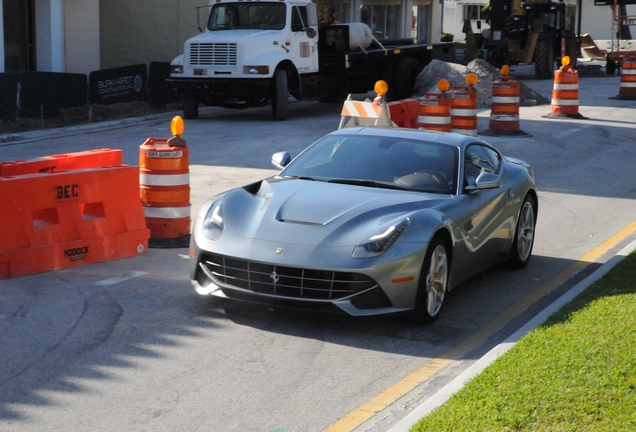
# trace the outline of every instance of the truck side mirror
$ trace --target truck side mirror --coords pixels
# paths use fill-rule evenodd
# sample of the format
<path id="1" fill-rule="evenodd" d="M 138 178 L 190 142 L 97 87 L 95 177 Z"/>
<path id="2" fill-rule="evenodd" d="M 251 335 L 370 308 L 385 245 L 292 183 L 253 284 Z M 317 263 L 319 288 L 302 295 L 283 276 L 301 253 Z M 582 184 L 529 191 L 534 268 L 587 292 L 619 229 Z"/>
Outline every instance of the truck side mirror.
<path id="1" fill-rule="evenodd" d="M 317 34 L 316 29 L 313 27 L 309 27 L 305 29 L 307 37 L 308 37 L 311 39 L 313 39 Z"/>

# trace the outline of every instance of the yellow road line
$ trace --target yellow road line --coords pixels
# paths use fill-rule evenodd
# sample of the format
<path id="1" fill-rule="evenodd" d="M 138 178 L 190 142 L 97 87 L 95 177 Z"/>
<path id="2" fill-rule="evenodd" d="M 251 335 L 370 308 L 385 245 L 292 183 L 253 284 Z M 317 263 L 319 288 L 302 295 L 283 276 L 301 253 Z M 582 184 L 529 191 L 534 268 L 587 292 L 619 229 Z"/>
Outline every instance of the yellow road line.
<path id="1" fill-rule="evenodd" d="M 636 221 L 634 221 L 604 242 L 585 255 L 572 265 L 524 296 L 522 299 L 507 308 L 494 318 L 491 322 L 469 337 L 437 358 L 432 359 L 369 401 L 348 414 L 340 420 L 327 428 L 324 432 L 348 432 L 352 431 L 429 379 L 454 362 L 461 359 L 467 354 L 483 345 L 488 339 L 531 305 L 564 283 L 590 263 L 595 261 L 630 235 L 636 231 Z"/>

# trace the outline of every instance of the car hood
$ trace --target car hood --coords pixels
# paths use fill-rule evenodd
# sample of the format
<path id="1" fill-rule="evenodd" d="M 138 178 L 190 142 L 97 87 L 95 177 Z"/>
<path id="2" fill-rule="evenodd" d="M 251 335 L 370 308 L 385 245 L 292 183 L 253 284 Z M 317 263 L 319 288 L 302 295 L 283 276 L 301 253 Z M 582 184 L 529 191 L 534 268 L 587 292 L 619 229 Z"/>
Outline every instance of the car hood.
<path id="1" fill-rule="evenodd" d="M 226 230 L 243 237 L 269 241 L 336 246 L 354 245 L 374 235 L 380 234 L 392 225 L 417 212 L 436 207 L 452 198 L 448 195 L 431 194 L 420 192 L 393 190 L 295 179 L 278 181 L 270 179 L 231 191 L 223 197 L 223 218 Z"/>

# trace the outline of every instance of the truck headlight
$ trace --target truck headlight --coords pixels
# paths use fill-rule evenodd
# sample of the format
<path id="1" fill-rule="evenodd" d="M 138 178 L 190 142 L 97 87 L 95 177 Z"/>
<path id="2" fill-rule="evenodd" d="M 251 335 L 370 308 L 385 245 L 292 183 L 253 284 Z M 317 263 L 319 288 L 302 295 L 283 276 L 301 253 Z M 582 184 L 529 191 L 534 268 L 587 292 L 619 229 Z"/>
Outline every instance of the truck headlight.
<path id="1" fill-rule="evenodd" d="M 269 66 L 244 66 L 243 68 L 243 72 L 244 74 L 255 75 L 268 75 L 269 73 Z"/>
<path id="2" fill-rule="evenodd" d="M 173 74 L 183 74 L 183 66 L 181 65 L 171 65 L 170 69 L 170 73 Z"/>

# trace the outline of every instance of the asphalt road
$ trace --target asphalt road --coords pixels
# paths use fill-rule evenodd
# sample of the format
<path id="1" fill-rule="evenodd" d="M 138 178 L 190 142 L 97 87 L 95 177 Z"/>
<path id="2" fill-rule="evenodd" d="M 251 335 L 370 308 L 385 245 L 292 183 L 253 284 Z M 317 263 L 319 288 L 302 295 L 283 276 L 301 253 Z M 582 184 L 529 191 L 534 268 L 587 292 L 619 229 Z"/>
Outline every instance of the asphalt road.
<path id="1" fill-rule="evenodd" d="M 0 280 L 0 431 L 121 431 L 317 431 L 328 430 L 385 431 L 563 292 L 636 237 L 627 227 L 636 217 L 636 194 L 634 101 L 608 99 L 618 93 L 619 77 L 580 79 L 580 111 L 588 120 L 557 120 L 544 118 L 551 106 L 522 107 L 520 127 L 532 137 L 487 139 L 506 154 L 532 163 L 540 193 L 538 227 L 533 260 L 525 270 L 516 272 L 495 267 L 449 294 L 442 317 L 431 326 L 418 326 L 397 317 L 352 318 L 340 315 L 307 314 L 199 298 L 188 283 L 188 249 L 149 249 L 143 256 L 39 274 Z M 269 108 L 238 111 L 209 110 L 196 121 L 187 121 L 184 136 L 189 145 L 193 213 L 212 194 L 271 175 L 270 155 L 286 149 L 294 155 L 316 139 L 338 127 L 340 105 L 298 102 L 291 105 L 288 122 L 272 122 Z M 0 160 L 7 161 L 106 147 L 124 149 L 124 163 L 138 165 L 139 147 L 148 137 L 168 137 L 170 116 L 111 124 L 101 129 L 78 128 L 23 135 L 22 140 L 0 143 Z M 412 385 L 396 385 L 426 364 L 432 372 Z M 552 82 L 527 80 L 525 84 L 549 98 Z M 489 110 L 480 112 L 479 130 L 487 130 Z"/>

